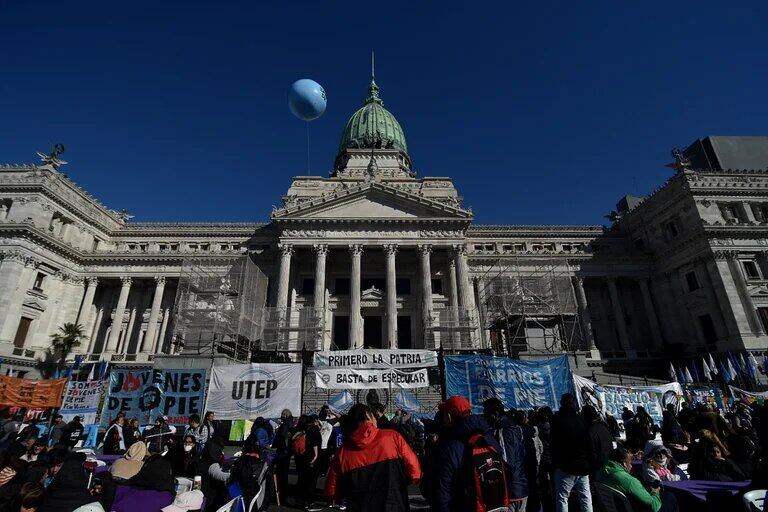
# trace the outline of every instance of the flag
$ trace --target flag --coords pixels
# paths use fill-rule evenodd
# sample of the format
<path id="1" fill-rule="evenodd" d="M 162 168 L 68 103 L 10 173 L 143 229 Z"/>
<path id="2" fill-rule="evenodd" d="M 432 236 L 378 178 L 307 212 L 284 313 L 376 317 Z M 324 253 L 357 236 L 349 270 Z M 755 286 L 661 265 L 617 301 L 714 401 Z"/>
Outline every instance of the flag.
<path id="1" fill-rule="evenodd" d="M 758 364 L 755 358 L 754 357 L 753 353 L 750 352 L 748 356 L 749 362 L 752 372 L 753 378 L 757 379 L 759 373 L 759 369 Z"/>
<path id="2" fill-rule="evenodd" d="M 718 370 L 716 366 L 715 362 L 711 353 L 709 355 L 709 366 L 713 375 L 717 375 L 718 374 Z"/>
<path id="3" fill-rule="evenodd" d="M 694 382 L 690 372 L 688 368 L 686 367 L 684 372 L 685 382 L 689 383 L 693 383 Z"/>
<path id="4" fill-rule="evenodd" d="M 724 363 L 720 363 L 720 372 L 723 379 L 725 383 L 727 383 L 734 379 L 733 378 L 731 374 L 729 372 L 726 364 Z"/>
<path id="5" fill-rule="evenodd" d="M 99 380 L 103 379 L 106 377 L 108 370 L 108 364 L 106 361 L 102 361 L 98 364 L 100 364 L 99 375 Z"/>
<path id="6" fill-rule="evenodd" d="M 76 371 L 80 369 L 82 363 L 83 357 L 82 355 L 76 355 L 72 366 L 72 371 Z"/>
<path id="7" fill-rule="evenodd" d="M 701 382 L 701 380 L 699 376 L 695 360 L 691 360 L 692 375 L 694 379 L 694 382 Z"/>
<path id="8" fill-rule="evenodd" d="M 327 404 L 331 410 L 337 413 L 342 413 L 349 409 L 355 402 L 355 401 L 349 390 L 345 390 L 328 400 Z"/>
<path id="9" fill-rule="evenodd" d="M 95 372 L 97 365 L 96 363 L 92 364 L 90 370 L 87 380 L 92 381 L 90 380 L 94 380 L 95 376 Z"/>
<path id="10" fill-rule="evenodd" d="M 675 382 L 679 382 L 678 379 L 674 366 L 670 361 L 669 370 L 669 374 L 671 381 Z"/>
<path id="11" fill-rule="evenodd" d="M 750 378 L 752 377 L 751 373 L 751 369 L 747 363 L 744 357 L 745 356 L 742 352 L 739 356 L 738 362 L 739 362 L 742 372 L 742 374 Z"/>
<path id="12" fill-rule="evenodd" d="M 394 404 L 399 408 L 411 414 L 418 416 L 421 412 L 422 404 L 415 396 L 404 389 L 400 389 L 394 399 Z"/>
<path id="13" fill-rule="evenodd" d="M 712 381 L 712 374 L 710 369 L 705 358 L 703 356 L 702 359 L 703 374 L 707 381 Z"/>
<path id="14" fill-rule="evenodd" d="M 730 375 L 730 379 L 728 380 L 732 380 L 737 379 L 738 375 L 737 371 L 734 367 L 731 357 L 728 358 L 727 367 L 728 372 Z"/>

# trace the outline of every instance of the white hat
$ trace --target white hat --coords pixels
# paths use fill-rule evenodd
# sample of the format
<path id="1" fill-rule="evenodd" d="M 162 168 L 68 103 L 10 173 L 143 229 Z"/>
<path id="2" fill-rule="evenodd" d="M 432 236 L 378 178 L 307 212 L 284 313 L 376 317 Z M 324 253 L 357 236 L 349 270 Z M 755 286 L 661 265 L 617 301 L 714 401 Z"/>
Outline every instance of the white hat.
<path id="1" fill-rule="evenodd" d="M 176 496 L 173 503 L 161 509 L 164 512 L 185 512 L 202 509 L 204 496 L 201 490 L 193 490 L 181 493 Z"/>
<path id="2" fill-rule="evenodd" d="M 74 512 L 105 512 L 103 506 L 98 502 L 94 502 L 84 505 L 83 505 L 73 511 Z"/>

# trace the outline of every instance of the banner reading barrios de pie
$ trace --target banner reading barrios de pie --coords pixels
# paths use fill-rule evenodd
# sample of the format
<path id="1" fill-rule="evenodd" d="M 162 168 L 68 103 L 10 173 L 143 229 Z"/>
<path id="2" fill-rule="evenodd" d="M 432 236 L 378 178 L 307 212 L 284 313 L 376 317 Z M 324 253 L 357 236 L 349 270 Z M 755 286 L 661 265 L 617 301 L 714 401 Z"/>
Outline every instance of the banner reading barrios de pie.
<path id="1" fill-rule="evenodd" d="M 6 405 L 27 408 L 39 408 L 58 407 L 61 405 L 63 389 L 67 380 L 66 378 L 46 380 L 33 380 L 14 377 L 2 376 L 0 379 L 0 405 Z"/>
<path id="2" fill-rule="evenodd" d="M 213 367 L 206 404 L 207 410 L 216 412 L 216 418 L 221 420 L 254 419 L 258 417 L 271 418 L 279 417 L 283 409 L 289 409 L 296 416 L 301 412 L 301 390 L 302 368 L 301 364 L 257 364 L 253 363 Z"/>

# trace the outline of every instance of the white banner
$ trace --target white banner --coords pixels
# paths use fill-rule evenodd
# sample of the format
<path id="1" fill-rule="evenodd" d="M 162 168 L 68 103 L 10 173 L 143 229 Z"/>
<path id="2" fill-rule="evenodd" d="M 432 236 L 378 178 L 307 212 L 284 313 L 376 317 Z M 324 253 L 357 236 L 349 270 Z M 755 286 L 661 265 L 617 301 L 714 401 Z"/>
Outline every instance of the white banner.
<path id="1" fill-rule="evenodd" d="M 745 401 L 751 404 L 757 402 L 761 400 L 765 401 L 768 397 L 768 392 L 749 392 L 729 385 L 729 389 L 732 396 L 736 401 Z"/>
<path id="2" fill-rule="evenodd" d="M 217 419 L 226 420 L 265 418 L 278 418 L 283 409 L 288 409 L 297 417 L 301 412 L 301 364 L 238 364 L 219 367 L 213 366 L 206 404 L 206 410 L 215 412 Z"/>
<path id="3" fill-rule="evenodd" d="M 313 364 L 317 368 L 369 368 L 373 369 L 406 368 L 421 368 L 437 366 L 438 362 L 436 351 L 423 350 L 377 349 L 356 349 L 354 350 L 324 351 L 315 352 Z"/>
<path id="4" fill-rule="evenodd" d="M 69 422 L 76 416 L 82 416 L 82 424 L 92 424 L 96 422 L 97 411 L 105 381 L 95 381 L 77 382 L 69 381 L 66 386 L 61 408 L 59 412 L 63 417 L 65 422 Z"/>
<path id="5" fill-rule="evenodd" d="M 328 369 L 315 369 L 316 387 L 326 389 L 363 389 L 386 388 L 398 389 L 427 387 L 429 384 L 428 373 L 426 369 L 422 369 L 409 372 L 395 370 L 336 368 Z"/>

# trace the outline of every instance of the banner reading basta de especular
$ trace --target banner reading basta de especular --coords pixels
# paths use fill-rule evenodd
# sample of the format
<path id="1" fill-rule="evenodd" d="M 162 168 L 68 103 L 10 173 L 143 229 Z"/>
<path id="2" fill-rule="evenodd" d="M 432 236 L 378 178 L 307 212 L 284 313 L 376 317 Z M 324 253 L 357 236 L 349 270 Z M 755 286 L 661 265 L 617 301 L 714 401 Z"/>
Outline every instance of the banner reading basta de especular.
<path id="1" fill-rule="evenodd" d="M 279 417 L 283 409 L 289 409 L 294 415 L 298 415 L 301 409 L 302 365 L 289 363 L 285 364 L 259 364 L 253 363 L 213 367 L 206 404 L 207 410 L 214 411 L 218 420 L 254 419 L 258 417 L 271 418 Z"/>

